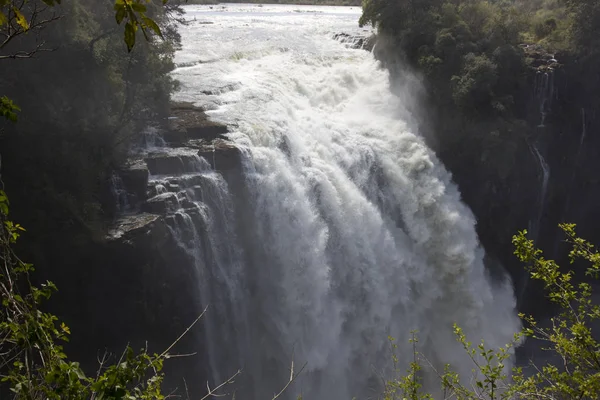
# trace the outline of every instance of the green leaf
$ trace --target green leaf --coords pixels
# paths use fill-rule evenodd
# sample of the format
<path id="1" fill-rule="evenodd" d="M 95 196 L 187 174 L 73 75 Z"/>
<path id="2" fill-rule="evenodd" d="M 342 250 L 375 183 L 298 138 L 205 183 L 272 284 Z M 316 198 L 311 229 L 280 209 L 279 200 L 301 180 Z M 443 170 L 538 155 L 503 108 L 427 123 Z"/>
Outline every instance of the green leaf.
<path id="1" fill-rule="evenodd" d="M 29 24 L 27 20 L 23 14 L 21 13 L 19 9 L 13 6 L 13 11 L 15 14 L 17 23 L 26 31 L 29 29 Z"/>
<path id="2" fill-rule="evenodd" d="M 136 28 L 130 20 L 125 26 L 124 40 L 127 46 L 128 52 L 131 52 L 135 44 L 135 36 Z"/>
<path id="3" fill-rule="evenodd" d="M 153 30 L 157 35 L 163 39 L 165 39 L 164 38 L 161 31 L 159 26 L 158 26 L 154 20 L 145 16 L 142 16 L 142 19 L 145 25 L 149 28 Z"/>
<path id="4" fill-rule="evenodd" d="M 134 11 L 143 13 L 146 12 L 147 9 L 145 5 L 140 3 L 133 3 L 131 6 L 131 7 Z"/>
<path id="5" fill-rule="evenodd" d="M 0 26 L 1 26 L 7 22 L 7 18 L 5 14 L 4 13 L 0 11 Z"/>
<path id="6" fill-rule="evenodd" d="M 126 15 L 126 9 L 124 8 L 118 8 L 116 11 L 115 17 L 117 24 L 121 24 L 122 21 Z M 116 5 L 115 8 L 117 8 Z"/>
<path id="7" fill-rule="evenodd" d="M 4 117 L 12 122 L 17 122 L 17 116 L 16 112 L 22 111 L 18 106 L 14 104 L 12 100 L 5 96 L 0 97 L 0 116 Z"/>

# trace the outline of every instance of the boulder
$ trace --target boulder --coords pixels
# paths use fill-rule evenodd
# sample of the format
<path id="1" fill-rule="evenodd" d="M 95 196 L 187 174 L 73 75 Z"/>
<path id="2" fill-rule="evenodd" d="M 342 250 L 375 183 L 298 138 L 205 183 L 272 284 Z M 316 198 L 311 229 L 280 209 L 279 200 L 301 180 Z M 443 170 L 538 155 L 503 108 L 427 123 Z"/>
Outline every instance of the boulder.
<path id="1" fill-rule="evenodd" d="M 156 223 L 161 217 L 155 214 L 141 213 L 140 214 L 125 216 L 117 220 L 113 226 L 108 232 L 106 239 L 109 241 L 130 241 L 141 235 L 146 235 L 151 230 L 156 228 Z"/>
<path id="2" fill-rule="evenodd" d="M 210 164 L 215 171 L 226 172 L 233 170 L 241 170 L 242 166 L 241 159 L 241 151 L 234 143 L 221 139 L 216 139 L 209 144 L 203 145 L 199 150 L 198 155 L 205 158 Z"/>
<path id="3" fill-rule="evenodd" d="M 374 35 L 367 36 L 347 34 L 348 33 L 337 33 L 333 35 L 333 38 L 347 45 L 352 48 L 359 49 L 363 49 L 371 52 L 376 42 L 376 36 Z"/>
<path id="4" fill-rule="evenodd" d="M 145 213 L 159 214 L 163 215 L 170 211 L 175 210 L 179 208 L 179 200 L 177 194 L 172 192 L 160 194 L 146 201 L 142 206 L 142 211 L 147 212 Z"/>
<path id="5" fill-rule="evenodd" d="M 125 169 L 120 171 L 119 175 L 127 192 L 133 194 L 135 197 L 135 202 L 139 202 L 145 200 L 146 196 L 146 189 L 148 184 L 149 172 L 145 163 L 141 162 L 136 162 Z"/>
<path id="6" fill-rule="evenodd" d="M 223 138 L 224 134 L 228 133 L 228 126 L 210 120 L 202 108 L 196 107 L 191 103 L 181 102 L 171 104 L 171 115 L 169 118 L 169 131 L 162 135 L 167 142 L 174 143 L 182 143 L 189 139 L 198 139 L 213 140 L 217 138 Z"/>
<path id="7" fill-rule="evenodd" d="M 174 153 L 170 153 L 154 153 L 149 155 L 145 160 L 147 166 L 149 171 L 152 175 L 180 175 L 182 174 L 196 171 L 198 167 L 198 160 L 195 154 L 187 152 Z M 192 149 L 185 149 L 186 151 Z"/>

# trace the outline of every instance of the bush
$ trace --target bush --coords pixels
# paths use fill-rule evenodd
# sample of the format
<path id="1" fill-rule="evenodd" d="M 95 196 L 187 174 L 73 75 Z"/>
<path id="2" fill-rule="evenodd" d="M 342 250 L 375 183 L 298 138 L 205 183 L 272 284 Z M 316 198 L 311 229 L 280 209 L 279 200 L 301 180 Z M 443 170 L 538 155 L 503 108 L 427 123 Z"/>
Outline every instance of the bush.
<path id="1" fill-rule="evenodd" d="M 527 265 L 531 278 L 542 282 L 550 300 L 559 306 L 559 312 L 551 320 L 551 327 L 542 327 L 533 318 L 520 314 L 525 326 L 522 332 L 516 333 L 514 341 L 499 349 L 488 349 L 483 342 L 476 346 L 472 345 L 459 327 L 455 326 L 456 337 L 472 360 L 474 377 L 461 377 L 452 371 L 452 365 L 446 365 L 445 371 L 437 371 L 443 392 L 443 398 L 472 399 L 596 399 L 600 397 L 600 345 L 591 326 L 600 319 L 600 306 L 592 301 L 592 286 L 586 279 L 597 279 L 600 275 L 600 254 L 592 244 L 577 236 L 574 224 L 561 224 L 562 228 L 571 247 L 569 257 L 572 264 L 588 263 L 584 270 L 585 280 L 574 284 L 575 272 L 560 267 L 552 260 L 545 259 L 541 251 L 535 247 L 532 240 L 527 239 L 527 231 L 522 231 L 513 238 L 516 256 Z M 387 382 L 385 393 L 385 400 L 406 399 L 432 399 L 431 395 L 423 391 L 419 373 L 424 367 L 424 361 L 416 346 L 417 341 L 413 336 L 414 350 L 414 359 L 405 375 Z M 545 344 L 550 355 L 550 361 L 544 365 L 532 366 L 533 374 L 527 376 L 521 368 L 514 368 L 510 378 L 506 372 L 506 364 L 512 348 L 520 342 L 523 336 L 538 340 Z"/>
<path id="2" fill-rule="evenodd" d="M 453 95 L 454 100 L 460 108 L 482 111 L 489 106 L 494 95 L 493 89 L 498 79 L 497 66 L 486 55 L 477 55 L 470 53 L 463 58 L 463 67 L 460 76 L 456 76 L 452 78 L 454 90 Z"/>

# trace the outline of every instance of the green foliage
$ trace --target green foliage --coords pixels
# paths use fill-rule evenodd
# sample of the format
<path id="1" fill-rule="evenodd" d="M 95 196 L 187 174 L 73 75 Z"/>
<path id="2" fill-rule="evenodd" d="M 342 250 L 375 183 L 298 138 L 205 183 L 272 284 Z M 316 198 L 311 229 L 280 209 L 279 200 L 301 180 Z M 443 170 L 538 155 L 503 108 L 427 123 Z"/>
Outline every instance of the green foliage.
<path id="1" fill-rule="evenodd" d="M 1 96 L 0 99 L 0 116 L 1 116 L 12 122 L 17 122 L 17 112 L 21 111 L 20 109 L 12 100 L 5 96 Z"/>
<path id="2" fill-rule="evenodd" d="M 413 345 L 413 359 L 410 363 L 405 375 L 396 380 L 391 380 L 386 383 L 384 395 L 384 400 L 404 399 L 415 400 L 432 400 L 433 398 L 429 393 L 422 393 L 422 383 L 419 374 L 422 368 L 419 358 L 419 354 L 416 349 L 418 339 L 415 332 L 412 332 L 412 337 L 409 342 Z M 390 343 L 395 372 L 399 374 L 399 359 L 396 352 L 397 348 L 394 338 L 390 337 L 388 339 Z"/>
<path id="3" fill-rule="evenodd" d="M 574 283 L 575 272 L 559 267 L 555 261 L 545 259 L 542 253 L 527 236 L 527 231 L 523 231 L 512 237 L 516 256 L 524 263 L 532 278 L 543 283 L 549 298 L 558 305 L 560 310 L 551 320 L 551 326 L 542 327 L 530 316 L 520 315 L 525 325 L 523 331 L 516 334 L 512 343 L 498 349 L 488 349 L 483 342 L 476 346 L 469 342 L 460 327 L 454 326 L 456 337 L 473 363 L 474 377 L 461 377 L 452 371 L 452 365 L 446 365 L 443 373 L 437 373 L 444 394 L 442 398 L 471 399 L 595 399 L 600 398 L 600 347 L 592 328 L 593 323 L 600 319 L 600 306 L 592 301 L 592 285 L 588 282 Z M 506 372 L 506 362 L 510 356 L 512 348 L 520 342 L 522 337 L 528 337 L 546 344 L 545 350 L 551 354 L 550 360 L 545 365 L 533 366 L 534 373 L 528 376 L 519 368 L 514 368 L 510 377 Z M 583 270 L 586 279 L 598 279 L 600 275 L 600 254 L 593 245 L 576 235 L 575 224 L 560 224 L 566 236 L 566 242 L 570 244 L 569 258 L 572 264 L 582 263 L 587 264 Z M 414 357 L 406 374 L 388 382 L 386 386 L 385 399 L 427 399 L 431 396 L 423 392 L 418 373 L 423 368 L 419 361 L 423 361 L 422 355 L 413 347 Z M 396 366 L 398 361 L 394 353 L 393 359 Z"/>
<path id="4" fill-rule="evenodd" d="M 148 0 L 116 0 L 114 5 L 116 24 L 121 24 L 124 20 L 127 21 L 125 25 L 124 38 L 128 51 L 132 50 L 135 44 L 135 38 L 138 28 L 140 28 L 146 40 L 149 40 L 148 31 L 151 31 L 160 37 L 163 38 L 160 28 L 156 22 L 147 16 L 147 6 L 143 3 L 148 3 Z M 162 0 L 162 4 L 166 4 L 168 0 Z"/>
<path id="5" fill-rule="evenodd" d="M 513 3 L 478 0 L 451 1 L 445 0 L 411 1 L 365 0 L 361 24 L 369 23 L 377 26 L 381 33 L 393 37 L 399 48 L 405 55 L 408 62 L 425 73 L 432 97 L 443 107 L 456 107 L 468 118 L 487 118 L 490 114 L 503 115 L 512 113 L 514 105 L 507 100 L 508 92 L 518 86 L 525 73 L 524 54 L 519 48 L 522 33 L 526 26 L 526 18 Z M 510 54 L 509 58 L 500 58 L 501 54 Z M 497 76 L 503 76 L 501 81 Z"/>
<path id="6" fill-rule="evenodd" d="M 6 45 L 13 38 L 33 28 L 43 26 L 47 22 L 40 22 L 37 20 L 40 13 L 36 4 L 36 0 L 30 1 L 0 0 L 0 29 L 4 30 L 6 35 L 0 45 L 0 49 Z M 119 25 L 125 20 L 124 40 L 130 52 L 135 44 L 135 34 L 139 27 L 145 38 L 149 40 L 148 31 L 153 32 L 162 38 L 162 33 L 158 24 L 151 18 L 147 14 L 148 9 L 147 4 L 152 0 L 115 0 L 114 6 L 115 14 L 115 19 Z M 53 7 L 61 4 L 61 0 L 41 0 L 46 6 Z M 163 5 L 167 4 L 168 0 L 161 0 Z M 28 7 L 28 3 L 34 3 L 34 7 Z"/>
<path id="7" fill-rule="evenodd" d="M 128 347 L 116 364 L 109 365 L 103 360 L 95 377 L 86 376 L 77 363 L 68 359 L 60 343 L 68 341 L 70 330 L 64 323 L 60 323 L 57 317 L 40 309 L 42 302 L 48 299 L 56 289 L 52 282 L 47 282 L 37 287 L 32 285 L 28 274 L 33 271 L 33 266 L 20 260 L 12 249 L 24 228 L 8 220 L 9 202 L 5 192 L 0 190 L 0 293 L 2 304 L 0 311 L 0 379 L 2 385 L 8 385 L 14 399 L 40 400 L 87 399 L 121 399 L 134 400 L 165 399 L 160 390 L 163 377 L 161 372 L 167 353 L 150 355 L 144 349 L 138 354 Z"/>
<path id="8" fill-rule="evenodd" d="M 34 249 L 39 242 L 48 247 L 34 250 L 49 257 L 54 250 L 73 245 L 57 238 L 62 236 L 79 242 L 100 236 L 106 220 L 110 220 L 113 201 L 107 188 L 111 173 L 124 162 L 132 143 L 138 142 L 144 129 L 166 121 L 171 93 L 176 89 L 176 83 L 169 74 L 174 69 L 173 54 L 179 43 L 172 16 L 177 16 L 177 8 L 169 4 L 163 7 L 162 2 L 146 2 L 145 18 L 150 18 L 159 26 L 164 40 L 158 40 L 138 41 L 133 50 L 127 54 L 123 43 L 124 31 L 116 24 L 114 11 L 108 3 L 91 0 L 65 1 L 59 6 L 48 8 L 41 5 L 41 0 L 29 0 L 24 7 L 24 12 L 30 21 L 34 6 L 43 11 L 34 21 L 51 20 L 54 15 L 61 18 L 36 29 L 36 35 L 28 34 L 14 36 L 0 51 L 0 62 L 7 66 L 0 75 L 0 93 L 10 99 L 11 103 L 2 102 L 1 114 L 13 118 L 17 110 L 7 105 L 19 105 L 19 124 L 4 126 L 0 141 L 3 159 L 4 179 L 13 190 L 12 197 L 16 205 L 13 211 L 30 231 L 29 248 Z M 1 59 L 15 55 L 23 55 L 38 46 L 42 41 L 46 51 L 40 51 L 26 59 Z M 139 11 L 135 11 L 140 23 L 144 21 Z M 27 187 L 18 183 L 28 181 Z"/>
<path id="9" fill-rule="evenodd" d="M 463 60 L 463 66 L 460 76 L 455 76 L 451 79 L 454 85 L 453 96 L 456 104 L 462 107 L 476 107 L 480 104 L 489 104 L 492 97 L 493 99 L 493 88 L 498 80 L 497 67 L 487 56 L 483 55 L 478 56 L 473 53 L 468 53 Z"/>

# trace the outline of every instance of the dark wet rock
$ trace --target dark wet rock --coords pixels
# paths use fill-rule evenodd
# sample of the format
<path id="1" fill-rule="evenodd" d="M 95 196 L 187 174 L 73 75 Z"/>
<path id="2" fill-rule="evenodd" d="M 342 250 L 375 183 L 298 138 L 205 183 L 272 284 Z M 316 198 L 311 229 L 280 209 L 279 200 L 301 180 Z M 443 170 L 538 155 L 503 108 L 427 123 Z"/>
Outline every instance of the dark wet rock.
<path id="1" fill-rule="evenodd" d="M 155 154 L 145 159 L 147 165 L 150 172 L 154 175 L 163 175 L 168 174 L 170 175 L 181 174 L 185 172 L 185 167 L 183 162 L 180 156 L 171 155 L 167 154 Z"/>
<path id="2" fill-rule="evenodd" d="M 142 201 L 146 198 L 146 189 L 148 184 L 149 172 L 145 163 L 141 162 L 136 162 L 125 169 L 120 171 L 119 173 L 126 191 L 134 196 L 133 204 Z"/>
<path id="3" fill-rule="evenodd" d="M 170 192 L 176 192 L 180 190 L 180 185 L 178 184 L 168 183 L 167 188 Z"/>
<path id="4" fill-rule="evenodd" d="M 217 139 L 208 144 L 201 147 L 198 153 L 198 155 L 206 159 L 214 170 L 224 172 L 237 169 L 241 170 L 242 165 L 241 160 L 241 151 L 236 145 L 231 142 L 221 139 Z"/>
<path id="5" fill-rule="evenodd" d="M 114 225 L 109 231 L 106 239 L 110 241 L 120 240 L 125 241 L 130 240 L 141 235 L 146 235 L 148 232 L 156 227 L 156 223 L 160 218 L 160 216 L 155 214 L 141 213 L 140 214 L 125 216 L 117 220 Z"/>
<path id="6" fill-rule="evenodd" d="M 179 199 L 176 193 L 169 192 L 168 193 L 160 194 L 146 201 L 142 206 L 142 211 L 149 213 L 158 214 L 165 214 L 170 211 L 176 210 L 179 206 Z"/>
<path id="7" fill-rule="evenodd" d="M 153 175 L 179 175 L 190 172 L 195 172 L 198 167 L 198 160 L 193 153 L 188 152 L 174 153 L 167 152 L 163 153 L 153 153 L 146 157 L 145 159 L 149 172 Z"/>
<path id="8" fill-rule="evenodd" d="M 538 72 L 547 72 L 555 70 L 562 67 L 562 63 L 558 61 L 561 59 L 559 55 L 549 53 L 546 49 L 539 45 L 535 44 L 523 44 L 519 46 L 523 49 L 525 54 L 527 63 L 528 66 Z"/>
<path id="9" fill-rule="evenodd" d="M 189 139 L 198 139 L 213 140 L 217 138 L 222 138 L 224 134 L 228 133 L 228 126 L 210 120 L 202 108 L 196 107 L 192 103 L 182 102 L 174 102 L 171 106 L 171 115 L 169 118 L 169 130 L 163 136 L 165 140 L 170 143 L 182 143 Z"/>
<path id="10" fill-rule="evenodd" d="M 352 48 L 359 49 L 363 49 L 371 52 L 376 42 L 376 36 L 374 35 L 365 36 L 361 35 L 354 35 L 345 33 L 337 33 L 333 35 L 333 38 L 347 45 Z"/>

